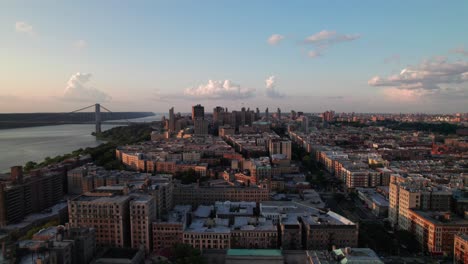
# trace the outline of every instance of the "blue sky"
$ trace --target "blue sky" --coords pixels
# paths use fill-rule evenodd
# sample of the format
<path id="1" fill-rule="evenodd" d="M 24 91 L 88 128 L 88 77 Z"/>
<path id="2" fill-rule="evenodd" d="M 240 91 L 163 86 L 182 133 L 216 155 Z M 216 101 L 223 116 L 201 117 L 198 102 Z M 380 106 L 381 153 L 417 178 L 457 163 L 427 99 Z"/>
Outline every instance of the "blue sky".
<path id="1" fill-rule="evenodd" d="M 319 1 L 50 1 L 2 1 L 0 5 L 0 101 L 0 112 L 67 111 L 99 101 L 113 110 L 135 110 L 165 111 L 173 105 L 180 112 L 189 111 L 191 104 L 202 103 L 209 109 L 217 105 L 227 106 L 231 108 L 250 107 L 293 109 L 311 112 L 328 110 L 366 112 L 468 112 L 468 31 L 468 1 Z M 266 41 L 274 34 L 278 34 L 276 43 Z"/>

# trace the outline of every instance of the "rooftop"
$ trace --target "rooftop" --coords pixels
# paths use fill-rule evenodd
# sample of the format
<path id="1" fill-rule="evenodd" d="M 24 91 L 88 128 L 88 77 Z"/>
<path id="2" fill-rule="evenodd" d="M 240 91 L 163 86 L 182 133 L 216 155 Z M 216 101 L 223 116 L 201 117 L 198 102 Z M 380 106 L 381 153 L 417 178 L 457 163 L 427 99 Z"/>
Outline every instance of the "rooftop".
<path id="1" fill-rule="evenodd" d="M 227 252 L 227 256 L 282 256 L 282 254 L 281 250 L 271 249 L 229 249 Z"/>
<path id="2" fill-rule="evenodd" d="M 465 219 L 458 216 L 457 215 L 450 212 L 436 211 L 435 211 L 410 210 L 412 211 L 425 219 L 430 222 L 436 225 L 460 225 L 467 226 L 468 228 L 468 221 Z"/>
<path id="3" fill-rule="evenodd" d="M 91 196 L 83 195 L 74 199 L 73 202 L 86 202 L 105 203 L 119 203 L 124 202 L 130 198 L 130 197 L 125 195 L 111 196 L 106 197 L 98 196 Z"/>

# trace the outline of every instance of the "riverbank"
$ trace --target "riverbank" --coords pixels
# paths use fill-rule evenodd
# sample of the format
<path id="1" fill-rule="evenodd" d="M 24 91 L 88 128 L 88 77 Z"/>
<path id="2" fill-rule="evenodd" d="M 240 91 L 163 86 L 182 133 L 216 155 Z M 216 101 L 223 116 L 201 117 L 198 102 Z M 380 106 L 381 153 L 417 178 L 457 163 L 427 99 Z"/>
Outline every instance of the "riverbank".
<path id="1" fill-rule="evenodd" d="M 25 163 L 24 168 L 25 172 L 61 162 L 68 159 L 82 155 L 91 155 L 92 159 L 97 165 L 102 166 L 107 169 L 124 169 L 123 165 L 115 158 L 115 148 L 120 145 L 131 144 L 143 141 L 150 140 L 152 129 L 150 124 L 135 124 L 135 125 L 116 127 L 112 128 L 101 133 L 99 139 L 102 143 L 99 145 L 94 147 L 80 148 L 69 153 L 52 157 L 47 157 L 41 162 L 37 162 L 29 161 Z"/>

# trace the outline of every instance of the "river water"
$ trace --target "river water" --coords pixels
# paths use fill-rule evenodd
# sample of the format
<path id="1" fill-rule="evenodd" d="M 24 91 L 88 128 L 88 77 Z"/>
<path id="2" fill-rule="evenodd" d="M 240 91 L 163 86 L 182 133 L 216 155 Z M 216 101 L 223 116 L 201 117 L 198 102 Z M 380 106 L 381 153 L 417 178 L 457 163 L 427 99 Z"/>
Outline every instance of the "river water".
<path id="1" fill-rule="evenodd" d="M 0 173 L 8 171 L 11 166 L 18 165 L 23 165 L 29 161 L 41 162 L 47 157 L 52 157 L 69 153 L 80 148 L 93 147 L 97 146 L 103 142 L 91 135 L 95 128 L 94 124 L 77 124 L 73 125 L 60 125 L 22 128 L 8 129 L 0 130 Z M 154 116 L 130 120 L 141 122 L 149 122 L 157 120 L 161 120 L 161 115 L 157 114 Z M 115 125 L 102 124 L 102 131 L 115 127 Z"/>

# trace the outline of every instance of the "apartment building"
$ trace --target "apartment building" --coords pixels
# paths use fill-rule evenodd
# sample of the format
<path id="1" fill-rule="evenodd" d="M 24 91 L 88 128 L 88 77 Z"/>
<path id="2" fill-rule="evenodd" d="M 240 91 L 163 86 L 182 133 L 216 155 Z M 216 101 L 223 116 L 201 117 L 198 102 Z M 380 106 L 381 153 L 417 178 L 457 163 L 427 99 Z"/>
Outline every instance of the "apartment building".
<path id="1" fill-rule="evenodd" d="M 138 195 L 133 197 L 129 204 L 130 218 L 131 246 L 133 248 L 140 248 L 142 245 L 145 249 L 146 253 L 150 253 L 153 249 L 152 244 L 153 240 L 152 231 L 152 223 L 156 218 L 156 208 L 155 199 L 150 195 Z"/>
<path id="2" fill-rule="evenodd" d="M 165 221 L 160 220 L 153 222 L 152 226 L 153 242 L 153 250 L 156 251 L 167 248 L 171 248 L 182 241 L 183 241 L 183 233 L 190 219 L 189 213 L 191 212 L 192 207 L 188 205 L 176 205 L 173 211 L 169 212 Z"/>
<path id="3" fill-rule="evenodd" d="M 71 227 L 83 227 L 94 228 L 96 232 L 96 244 L 103 246 L 120 247 L 120 248 L 130 246 L 130 234 L 129 203 L 131 199 L 130 196 L 119 196 L 109 195 L 104 193 L 98 196 L 87 196 L 83 195 L 68 201 L 69 221 Z"/>
<path id="4" fill-rule="evenodd" d="M 254 186 L 246 187 L 199 187 L 195 184 L 190 184 L 188 185 L 176 184 L 173 191 L 174 204 L 178 204 L 183 205 L 187 204 L 196 207 L 199 205 L 213 204 L 217 201 L 251 201 L 260 202 L 270 200 L 268 188 Z"/>
<path id="5" fill-rule="evenodd" d="M 459 264 L 468 263 L 468 237 L 467 233 L 459 233 L 454 236 L 454 262 L 455 264 Z"/>
<path id="6" fill-rule="evenodd" d="M 305 249 L 330 249 L 334 246 L 339 247 L 344 247 L 347 245 L 358 246 L 358 229 L 355 223 L 332 212 L 327 213 L 329 214 L 315 215 L 313 214 L 300 217 L 303 230 L 303 244 Z"/>
<path id="7" fill-rule="evenodd" d="M 282 219 L 280 224 L 281 248 L 285 250 L 290 250 L 301 249 L 303 248 L 302 233 L 302 226 L 298 219 L 296 215 L 289 215 L 284 219 Z"/>
<path id="8" fill-rule="evenodd" d="M 206 249 L 229 249 L 231 246 L 231 234 L 230 229 L 228 226 L 228 220 L 222 221 L 219 218 L 218 221 L 211 219 L 195 219 L 188 228 L 184 231 L 183 236 L 183 243 L 189 244 L 193 247 L 201 250 Z M 225 222 L 220 224 L 219 222 Z"/>
<path id="9" fill-rule="evenodd" d="M 256 249 L 267 249 L 278 248 L 279 243 L 278 230 L 277 226 L 273 224 L 271 220 L 267 220 L 263 218 L 240 216 L 234 218 L 234 223 L 231 228 L 231 245 L 233 248 Z"/>
<path id="10" fill-rule="evenodd" d="M 38 175 L 23 177 L 22 166 L 16 166 L 11 169 L 10 179 L 0 179 L 0 227 L 10 224 L 18 223 L 23 220 L 26 215 L 39 212 L 56 204 L 63 198 L 64 192 L 64 183 L 65 171 L 52 171 L 38 172 Z"/>
<path id="11" fill-rule="evenodd" d="M 156 210 L 156 217 L 158 218 L 162 215 L 168 212 L 173 208 L 174 204 L 173 197 L 173 193 L 174 185 L 172 181 L 172 175 L 166 175 L 160 175 L 152 176 L 151 184 L 147 192 L 153 196 L 155 200 Z"/>
<path id="12" fill-rule="evenodd" d="M 413 233 L 420 244 L 422 250 L 435 254 L 445 254 L 450 255 L 454 253 L 454 245 L 455 235 L 461 233 L 468 233 L 468 222 L 467 220 L 449 212 L 412 210 L 409 210 L 409 215 L 411 222 L 411 226 L 410 231 Z"/>
<path id="13" fill-rule="evenodd" d="M 347 219 L 331 211 L 327 212 L 322 211 L 316 208 L 293 202 L 285 202 L 269 201 L 260 204 L 260 215 L 280 226 L 281 247 L 284 249 L 316 249 L 314 248 L 329 249 L 334 245 L 339 246 L 348 245 L 357 246 L 358 240 L 358 225 Z"/>

